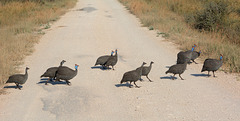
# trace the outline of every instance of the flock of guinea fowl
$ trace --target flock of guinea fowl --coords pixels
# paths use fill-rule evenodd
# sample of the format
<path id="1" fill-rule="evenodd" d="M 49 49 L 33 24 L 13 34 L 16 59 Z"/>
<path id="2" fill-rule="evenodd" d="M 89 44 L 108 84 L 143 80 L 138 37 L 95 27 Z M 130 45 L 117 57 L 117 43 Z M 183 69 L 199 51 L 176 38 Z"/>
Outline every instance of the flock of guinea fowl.
<path id="1" fill-rule="evenodd" d="M 66 66 L 63 66 L 64 62 L 67 62 L 64 60 L 62 60 L 59 67 L 52 67 L 47 69 L 46 72 L 40 77 L 48 77 L 48 79 L 45 83 L 46 86 L 48 82 L 48 81 L 52 81 L 53 83 L 59 81 L 64 80 L 68 86 L 72 84 L 69 81 L 77 75 L 78 67 L 79 65 L 75 64 L 75 70 L 72 69 Z M 201 52 L 202 51 L 196 52 L 198 51 L 195 51 L 196 46 L 195 43 L 191 50 L 186 51 L 182 51 L 177 54 L 177 64 L 171 66 L 166 72 L 167 75 L 167 73 L 171 73 L 174 75 L 170 78 L 175 80 L 175 76 L 177 73 L 182 80 L 184 79 L 181 76 L 187 68 L 187 64 L 191 64 L 190 60 L 191 61 L 197 64 L 194 60 L 200 56 Z M 150 73 L 152 66 L 152 64 L 155 62 L 151 62 L 149 66 L 143 66 L 147 63 L 143 62 L 140 67 L 134 70 L 130 71 L 124 73 L 121 81 L 120 82 L 121 84 L 125 82 L 130 82 L 129 86 L 130 88 L 132 87 L 131 83 L 133 82 L 136 87 L 138 88 L 140 87 L 136 85 L 136 81 L 141 80 L 141 76 L 146 76 L 150 82 L 153 82 L 149 79 L 148 74 Z M 96 60 L 95 66 L 98 65 L 102 66 L 103 69 L 111 69 L 110 65 L 114 71 L 114 66 L 116 65 L 118 60 L 117 49 L 116 50 L 111 52 L 111 55 L 107 55 L 101 56 Z M 205 60 L 201 72 L 206 71 L 208 71 L 208 76 L 210 76 L 209 73 L 211 70 L 213 73 L 214 78 L 215 76 L 214 72 L 216 71 L 222 66 L 223 62 L 223 57 L 220 53 L 220 59 L 211 59 L 209 58 Z M 27 81 L 28 77 L 28 67 L 26 67 L 25 72 L 25 74 L 17 74 L 10 76 L 6 83 L 15 83 L 17 88 L 21 90 L 20 86 L 18 85 L 22 85 Z"/>

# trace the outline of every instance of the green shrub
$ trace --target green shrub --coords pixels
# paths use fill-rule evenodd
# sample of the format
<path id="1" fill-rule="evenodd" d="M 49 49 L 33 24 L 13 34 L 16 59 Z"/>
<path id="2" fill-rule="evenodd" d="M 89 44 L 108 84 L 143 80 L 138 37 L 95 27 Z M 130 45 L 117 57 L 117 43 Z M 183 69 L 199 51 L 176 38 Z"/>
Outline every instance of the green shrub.
<path id="1" fill-rule="evenodd" d="M 203 30 L 212 31 L 222 29 L 225 24 L 225 19 L 228 14 L 229 14 L 228 9 L 227 10 L 228 4 L 226 2 L 222 1 L 217 1 L 219 2 L 210 2 L 206 4 L 205 3 L 205 7 L 203 11 L 197 12 L 195 16 L 194 17 L 195 20 L 193 25 L 196 29 Z"/>

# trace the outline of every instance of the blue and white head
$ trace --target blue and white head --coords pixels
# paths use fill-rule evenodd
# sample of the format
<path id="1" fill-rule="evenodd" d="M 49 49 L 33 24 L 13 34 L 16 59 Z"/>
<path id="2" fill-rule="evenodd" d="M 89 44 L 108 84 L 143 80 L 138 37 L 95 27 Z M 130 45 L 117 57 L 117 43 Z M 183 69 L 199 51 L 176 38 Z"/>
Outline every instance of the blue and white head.
<path id="1" fill-rule="evenodd" d="M 194 51 L 195 47 L 193 46 L 191 51 Z"/>
<path id="2" fill-rule="evenodd" d="M 195 43 L 192 47 L 192 51 L 194 51 L 194 50 L 196 46 L 196 45 Z"/>
<path id="3" fill-rule="evenodd" d="M 112 49 L 111 56 L 113 56 L 114 52 Z"/>
<path id="4" fill-rule="evenodd" d="M 196 47 L 197 45 L 195 43 L 193 47 Z"/>
<path id="5" fill-rule="evenodd" d="M 223 58 L 223 55 L 221 53 L 220 55 L 220 60 L 224 59 Z"/>
<path id="6" fill-rule="evenodd" d="M 77 70 L 79 66 L 80 65 L 75 64 L 75 69 Z"/>

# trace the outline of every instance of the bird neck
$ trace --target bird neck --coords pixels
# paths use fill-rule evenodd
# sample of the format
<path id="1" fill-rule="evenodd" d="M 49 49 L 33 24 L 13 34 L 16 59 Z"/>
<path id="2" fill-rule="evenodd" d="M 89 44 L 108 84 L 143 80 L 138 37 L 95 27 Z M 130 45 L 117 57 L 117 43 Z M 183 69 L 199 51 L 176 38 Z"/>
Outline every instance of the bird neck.
<path id="1" fill-rule="evenodd" d="M 221 57 L 220 55 L 220 61 L 224 60 L 223 59 L 222 55 Z"/>
<path id="2" fill-rule="evenodd" d="M 29 74 L 28 73 L 27 71 L 29 70 L 25 69 L 25 75 Z"/>
<path id="3" fill-rule="evenodd" d="M 62 66 L 64 62 L 61 62 L 60 64 L 60 68 Z"/>
<path id="4" fill-rule="evenodd" d="M 194 47 L 193 46 L 191 51 L 194 51 Z"/>
<path id="5" fill-rule="evenodd" d="M 75 66 L 75 70 L 79 69 L 78 68 L 78 66 Z"/>
<path id="6" fill-rule="evenodd" d="M 152 64 L 151 62 L 149 67 L 151 68 L 153 63 Z"/>
<path id="7" fill-rule="evenodd" d="M 136 71 L 140 71 L 141 72 L 144 64 L 140 65 L 142 66 Z"/>

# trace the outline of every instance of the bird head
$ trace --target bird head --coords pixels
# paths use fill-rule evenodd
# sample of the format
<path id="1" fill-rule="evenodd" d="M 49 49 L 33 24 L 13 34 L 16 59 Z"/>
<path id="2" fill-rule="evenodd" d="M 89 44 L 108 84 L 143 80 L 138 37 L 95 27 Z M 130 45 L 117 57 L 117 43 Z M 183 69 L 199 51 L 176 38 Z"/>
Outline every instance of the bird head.
<path id="1" fill-rule="evenodd" d="M 29 70 L 31 68 L 26 67 L 26 70 Z"/>
<path id="2" fill-rule="evenodd" d="M 75 69 L 78 69 L 79 65 L 75 64 Z"/>
<path id="3" fill-rule="evenodd" d="M 148 63 L 143 62 L 143 66 L 144 65 Z"/>
<path id="4" fill-rule="evenodd" d="M 195 47 L 196 46 L 192 46 L 192 51 L 194 51 Z"/>
<path id="5" fill-rule="evenodd" d="M 152 64 L 155 62 L 151 61 L 151 65 Z"/>
<path id="6" fill-rule="evenodd" d="M 224 59 L 223 58 L 223 55 L 221 53 L 220 55 L 220 60 Z"/>
<path id="7" fill-rule="evenodd" d="M 195 43 L 193 47 L 196 47 L 197 45 Z"/>
<path id="8" fill-rule="evenodd" d="M 114 51 L 112 49 L 111 56 L 114 54 Z"/>
<path id="9" fill-rule="evenodd" d="M 60 64 L 63 65 L 63 63 L 67 62 L 64 60 L 62 60 Z"/>

